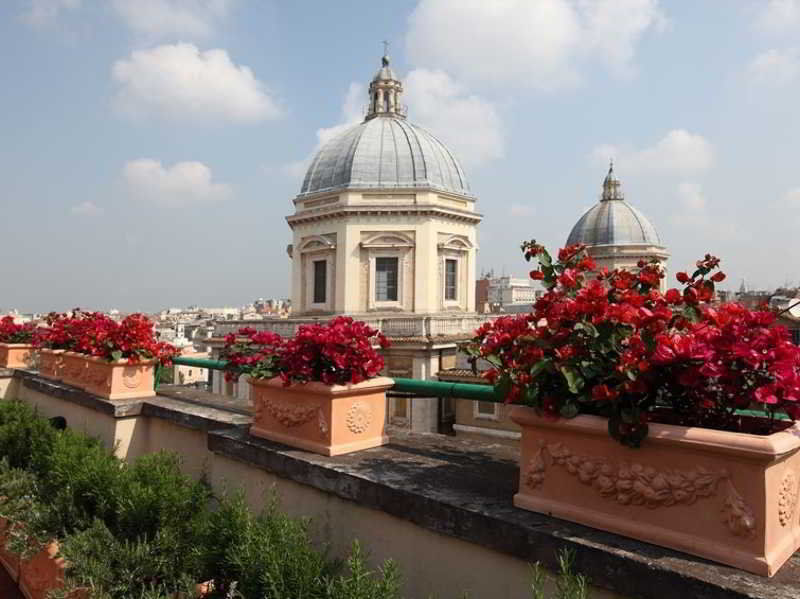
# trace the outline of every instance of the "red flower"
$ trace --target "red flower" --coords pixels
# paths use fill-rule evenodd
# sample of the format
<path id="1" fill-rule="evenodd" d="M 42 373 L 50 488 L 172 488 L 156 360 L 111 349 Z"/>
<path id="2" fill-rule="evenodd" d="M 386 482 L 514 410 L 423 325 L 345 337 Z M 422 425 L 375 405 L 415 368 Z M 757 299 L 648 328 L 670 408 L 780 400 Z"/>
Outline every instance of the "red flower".
<path id="1" fill-rule="evenodd" d="M 530 278 L 534 280 L 543 280 L 544 278 L 544 274 L 542 271 L 538 270 L 533 270 L 528 274 L 530 274 Z"/>
<path id="2" fill-rule="evenodd" d="M 681 283 L 687 283 L 690 279 L 687 273 L 682 271 L 677 273 L 676 274 L 676 279 Z"/>
<path id="3" fill-rule="evenodd" d="M 711 280 L 718 283 L 723 281 L 724 279 L 725 281 L 726 275 L 722 272 L 718 272 L 711 276 Z"/>
<path id="4" fill-rule="evenodd" d="M 615 399 L 619 396 L 619 392 L 615 390 L 611 390 L 606 384 L 602 384 L 596 386 L 592 388 L 592 399 L 596 401 L 610 401 Z"/>

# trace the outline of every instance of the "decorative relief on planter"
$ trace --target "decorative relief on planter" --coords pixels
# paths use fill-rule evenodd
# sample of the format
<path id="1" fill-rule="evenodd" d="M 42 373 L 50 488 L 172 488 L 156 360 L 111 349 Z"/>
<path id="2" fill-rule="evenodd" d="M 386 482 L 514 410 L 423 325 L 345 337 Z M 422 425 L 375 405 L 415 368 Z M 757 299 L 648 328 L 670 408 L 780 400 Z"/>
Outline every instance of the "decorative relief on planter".
<path id="1" fill-rule="evenodd" d="M 281 401 L 273 399 L 265 399 L 263 402 L 263 409 L 282 425 L 288 428 L 299 426 L 312 420 L 317 414 L 319 407 L 315 405 L 307 406 L 299 405 L 295 402 L 287 401 Z M 258 409 L 257 414 L 262 412 Z"/>
<path id="2" fill-rule="evenodd" d="M 727 493 L 722 510 L 722 520 L 731 532 L 738 536 L 749 536 L 755 533 L 755 517 L 733 485 L 726 470 L 714 472 L 700 466 L 687 470 L 660 470 L 637 463 L 624 462 L 616 464 L 605 458 L 580 455 L 574 453 L 561 442 L 546 443 L 540 440 L 539 448 L 529 463 L 525 483 L 530 489 L 535 489 L 544 482 L 547 467 L 560 466 L 583 483 L 592 487 L 603 497 L 610 498 L 623 505 L 641 505 L 652 509 L 680 504 L 691 504 L 701 497 L 709 497 L 715 494 L 719 483 L 724 480 L 727 484 Z"/>
<path id="3" fill-rule="evenodd" d="M 789 524 L 794 514 L 798 498 L 798 487 L 797 478 L 793 472 L 789 471 L 783 477 L 778 493 L 778 515 L 779 521 L 782 526 Z"/>
<path id="4" fill-rule="evenodd" d="M 130 389 L 136 389 L 142 383 L 142 375 L 139 367 L 135 366 L 129 366 L 124 368 L 122 375 L 123 384 Z"/>
<path id="5" fill-rule="evenodd" d="M 367 430 L 372 420 L 372 412 L 370 407 L 366 402 L 355 401 L 348 410 L 346 416 L 346 424 L 349 430 L 355 434 L 361 434 Z"/>
<path id="6" fill-rule="evenodd" d="M 108 375 L 108 370 L 98 365 L 90 364 L 86 374 L 86 382 L 90 385 L 97 387 L 102 387 L 106 385 L 109 374 Z"/>
<path id="7" fill-rule="evenodd" d="M 328 424 L 324 414 L 320 408 L 318 418 L 318 423 L 320 434 L 324 439 L 327 434 L 329 430 Z"/>

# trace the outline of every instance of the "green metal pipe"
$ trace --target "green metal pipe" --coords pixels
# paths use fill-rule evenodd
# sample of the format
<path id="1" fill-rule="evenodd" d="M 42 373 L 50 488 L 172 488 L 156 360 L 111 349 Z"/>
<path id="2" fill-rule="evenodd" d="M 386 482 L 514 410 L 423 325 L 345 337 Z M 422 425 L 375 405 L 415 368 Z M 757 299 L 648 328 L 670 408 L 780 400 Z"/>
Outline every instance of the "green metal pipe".
<path id="1" fill-rule="evenodd" d="M 490 385 L 460 383 L 404 378 L 394 378 L 395 383 L 391 391 L 410 393 L 421 396 L 465 399 L 492 402 L 503 402 L 504 398 L 497 395 L 494 387 Z"/>
<path id="2" fill-rule="evenodd" d="M 421 396 L 434 397 L 467 399 L 491 402 L 501 402 L 505 399 L 498 396 L 493 386 L 489 385 L 458 383 L 404 378 L 394 378 L 395 384 L 392 391 L 409 393 Z M 177 357 L 172 360 L 173 364 L 220 370 L 224 369 L 226 365 L 225 361 L 198 358 L 182 357 Z"/>
<path id="3" fill-rule="evenodd" d="M 228 362 L 218 360 L 214 360 L 201 358 L 176 357 L 172 359 L 172 363 L 178 365 L 194 366 L 204 368 L 218 370 L 223 370 Z"/>

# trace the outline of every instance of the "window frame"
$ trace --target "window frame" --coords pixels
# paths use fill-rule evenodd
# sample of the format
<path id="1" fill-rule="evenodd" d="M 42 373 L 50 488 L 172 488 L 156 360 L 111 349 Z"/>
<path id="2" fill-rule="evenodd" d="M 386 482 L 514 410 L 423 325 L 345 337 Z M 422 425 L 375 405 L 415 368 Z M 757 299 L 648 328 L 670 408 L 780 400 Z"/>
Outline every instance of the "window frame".
<path id="1" fill-rule="evenodd" d="M 400 260 L 398 256 L 375 256 L 375 278 L 373 288 L 374 298 L 375 304 L 398 303 L 400 300 Z M 389 296 L 388 291 L 390 288 L 387 275 L 386 289 L 387 295 L 384 299 L 379 297 L 378 276 L 378 272 L 392 272 L 379 270 L 379 262 L 384 261 L 394 263 L 394 297 Z"/>
<path id="2" fill-rule="evenodd" d="M 459 275 L 459 262 L 458 258 L 452 257 L 444 257 L 444 300 L 447 302 L 459 302 L 459 287 L 458 283 Z M 453 266 L 452 279 L 452 285 L 450 285 L 449 278 L 451 274 L 448 269 L 448 268 L 451 263 Z M 452 298 L 449 294 L 452 289 Z"/>
<path id="3" fill-rule="evenodd" d="M 325 305 L 328 300 L 328 260 L 324 258 L 318 259 L 311 258 L 312 292 L 311 305 Z M 321 288 L 322 296 L 322 300 L 318 299 L 319 284 L 318 279 L 318 265 L 322 265 L 321 273 L 323 279 Z"/>

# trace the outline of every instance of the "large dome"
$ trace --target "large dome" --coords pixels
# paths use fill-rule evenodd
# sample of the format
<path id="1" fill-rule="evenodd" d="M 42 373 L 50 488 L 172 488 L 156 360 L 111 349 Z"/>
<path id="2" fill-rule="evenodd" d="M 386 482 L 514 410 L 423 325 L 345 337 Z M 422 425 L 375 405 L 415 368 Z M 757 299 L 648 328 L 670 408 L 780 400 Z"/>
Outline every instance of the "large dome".
<path id="1" fill-rule="evenodd" d="M 609 245 L 644 245 L 663 246 L 655 228 L 645 216 L 624 199 L 619 180 L 615 177 L 612 165 L 603 185 L 603 193 L 600 202 L 588 210 L 577 222 L 570 233 L 567 241 L 568 245 L 580 243 L 588 246 Z"/>
<path id="2" fill-rule="evenodd" d="M 305 176 L 300 195 L 350 188 L 431 188 L 464 195 L 471 195 L 463 170 L 456 159 L 444 144 L 427 131 L 392 114 L 379 115 L 348 129 L 326 143 L 315 156 Z"/>

